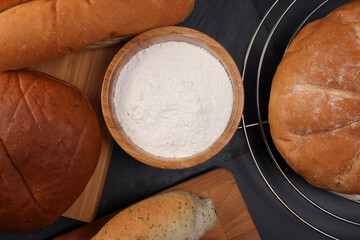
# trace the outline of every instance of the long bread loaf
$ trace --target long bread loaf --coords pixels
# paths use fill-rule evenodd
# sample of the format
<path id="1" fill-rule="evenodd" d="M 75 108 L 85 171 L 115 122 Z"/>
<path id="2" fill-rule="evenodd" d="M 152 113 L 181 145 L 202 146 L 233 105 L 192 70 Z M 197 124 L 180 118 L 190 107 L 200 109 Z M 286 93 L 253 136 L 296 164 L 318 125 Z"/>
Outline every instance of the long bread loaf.
<path id="1" fill-rule="evenodd" d="M 8 9 L 0 14 L 0 71 L 18 68 L 36 64 L 76 51 L 100 41 L 114 37 L 134 35 L 156 27 L 176 24 L 184 20 L 193 9 L 194 0 L 158 0 L 154 1 L 144 0 L 93 0 L 89 1 L 83 0 L 34 0 Z"/>
<path id="2" fill-rule="evenodd" d="M 149 198 L 127 208 L 112 218 L 99 232 L 92 240 L 114 240 L 118 239 L 127 240 L 133 239 L 184 240 L 197 240 L 213 227 L 217 220 L 217 216 L 213 202 L 209 199 L 200 199 L 194 194 L 187 191 L 177 190 Z"/>

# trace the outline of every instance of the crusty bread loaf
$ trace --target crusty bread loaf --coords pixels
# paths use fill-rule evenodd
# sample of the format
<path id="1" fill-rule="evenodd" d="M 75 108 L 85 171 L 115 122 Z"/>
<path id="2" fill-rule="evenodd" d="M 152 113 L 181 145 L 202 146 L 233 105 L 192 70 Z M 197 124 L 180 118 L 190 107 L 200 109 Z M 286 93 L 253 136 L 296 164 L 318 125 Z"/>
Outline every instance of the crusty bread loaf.
<path id="1" fill-rule="evenodd" d="M 125 240 L 142 239 L 191 240 L 197 240 L 208 231 L 216 224 L 217 218 L 216 212 L 213 203 L 210 199 L 200 199 L 194 194 L 187 191 L 178 190 L 151 197 L 127 208 L 116 215 L 106 224 L 92 240 L 113 240 L 120 239 Z"/>
<path id="2" fill-rule="evenodd" d="M 158 0 L 154 1 L 144 0 L 94 0 L 90 1 L 80 0 L 36 0 L 19 5 L 0 13 L 0 72 L 6 70 L 37 64 L 67 54 L 108 38 L 114 37 L 134 35 L 153 28 L 168 25 L 174 25 L 184 20 L 192 10 L 194 5 L 194 0 Z"/>
<path id="3" fill-rule="evenodd" d="M 33 0 L 1 0 L 0 3 L 0 12 L 12 7 L 20 4 L 23 3 L 28 2 Z"/>
<path id="4" fill-rule="evenodd" d="M 90 104 L 77 88 L 44 74 L 30 71 L 10 71 L 0 75 L 0 232 L 15 232 L 31 230 L 42 227 L 54 221 L 68 209 L 83 191 L 95 169 L 101 148 L 101 138 L 98 120 Z"/>
<path id="5" fill-rule="evenodd" d="M 360 194 L 360 36 L 360 0 L 352 2 L 337 9 L 324 18 L 313 22 L 304 27 L 292 42 L 277 70 L 273 80 L 269 105 L 269 121 L 272 138 L 279 152 L 293 169 L 310 183 L 318 187 L 339 192 L 354 194 Z"/>

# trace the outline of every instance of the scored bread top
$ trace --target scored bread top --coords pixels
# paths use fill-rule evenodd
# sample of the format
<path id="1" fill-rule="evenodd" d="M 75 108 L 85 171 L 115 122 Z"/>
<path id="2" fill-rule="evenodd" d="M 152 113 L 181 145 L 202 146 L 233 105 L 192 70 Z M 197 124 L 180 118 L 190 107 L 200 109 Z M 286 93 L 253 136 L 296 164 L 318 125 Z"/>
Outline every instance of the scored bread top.
<path id="1" fill-rule="evenodd" d="M 360 194 L 360 97 L 360 1 L 357 0 L 341 7 L 334 11 L 324 18 L 310 23 L 301 30 L 285 53 L 273 79 L 269 105 L 269 121 L 272 138 L 278 150 L 290 166 L 310 183 L 319 187 L 339 192 L 355 194 Z"/>
<path id="2" fill-rule="evenodd" d="M 7 72 L 0 75 L 0 228 L 0 232 L 12 232 L 27 231 L 42 227 L 54 221 L 67 210 L 83 191 L 95 169 L 101 148 L 101 138 L 98 120 L 90 104 L 80 91 L 74 87 L 42 73 L 29 71 L 20 71 L 16 72 Z"/>

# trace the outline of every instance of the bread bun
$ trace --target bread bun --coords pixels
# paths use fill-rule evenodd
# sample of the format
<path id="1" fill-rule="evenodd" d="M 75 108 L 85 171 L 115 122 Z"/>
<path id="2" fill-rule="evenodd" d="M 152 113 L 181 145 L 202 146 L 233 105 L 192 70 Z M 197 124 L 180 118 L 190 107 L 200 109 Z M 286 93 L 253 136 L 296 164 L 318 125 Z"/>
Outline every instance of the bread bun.
<path id="1" fill-rule="evenodd" d="M 200 199 L 194 194 L 187 191 L 178 190 L 158 195 L 144 200 L 127 208 L 116 215 L 106 224 L 92 240 L 113 240 L 120 239 L 124 240 L 137 239 L 150 239 L 179 240 L 183 239 L 192 240 L 197 240 L 213 227 L 216 223 L 217 219 L 216 211 L 213 202 L 209 199 Z"/>
<path id="2" fill-rule="evenodd" d="M 90 104 L 78 89 L 66 83 L 44 74 L 30 71 L 12 71 L 0 74 L 0 228 L 0 232 L 14 232 L 27 231 L 43 227 L 53 222 L 65 212 L 79 196 L 86 186 L 95 169 L 101 148 L 101 138 L 98 120 Z"/>
<path id="3" fill-rule="evenodd" d="M 301 30 L 291 44 L 278 67 L 272 83 L 269 105 L 269 120 L 271 135 L 277 149 L 290 166 L 294 170 L 311 184 L 318 187 L 339 192 L 353 194 L 360 194 L 360 53 L 360 1 L 356 0 L 337 9 L 324 18 L 310 23 Z"/>
<path id="4" fill-rule="evenodd" d="M 153 28 L 169 25 L 174 25 L 184 20 L 192 11 L 194 4 L 194 0 L 116 0 L 94 0 L 90 1 L 78 0 L 37 0 L 18 5 L 0 13 L 0 72 L 7 70 L 38 64 L 49 60 L 84 48 L 97 42 L 114 37 L 123 37 L 137 34 Z"/>

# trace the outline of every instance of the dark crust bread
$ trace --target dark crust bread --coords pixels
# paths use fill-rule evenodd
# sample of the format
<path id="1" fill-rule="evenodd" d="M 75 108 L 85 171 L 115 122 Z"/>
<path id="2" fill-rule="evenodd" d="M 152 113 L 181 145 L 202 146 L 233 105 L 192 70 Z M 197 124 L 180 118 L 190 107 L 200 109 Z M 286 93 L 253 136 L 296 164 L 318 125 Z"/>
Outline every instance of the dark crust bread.
<path id="1" fill-rule="evenodd" d="M 95 169 L 101 148 L 101 139 L 99 123 L 91 105 L 78 89 L 66 83 L 39 72 L 27 71 L 10 71 L 0 75 L 0 232 L 12 232 L 27 231 L 43 227 L 53 222 L 65 212 L 79 196 L 85 188 Z"/>
<path id="2" fill-rule="evenodd" d="M 291 167 L 311 184 L 321 188 L 349 194 L 360 194 L 360 70 L 360 1 L 356 0 L 337 9 L 324 18 L 313 22 L 304 27 L 292 42 L 277 70 L 272 83 L 269 105 L 269 121 L 272 138 L 279 152 Z"/>

